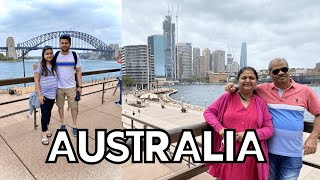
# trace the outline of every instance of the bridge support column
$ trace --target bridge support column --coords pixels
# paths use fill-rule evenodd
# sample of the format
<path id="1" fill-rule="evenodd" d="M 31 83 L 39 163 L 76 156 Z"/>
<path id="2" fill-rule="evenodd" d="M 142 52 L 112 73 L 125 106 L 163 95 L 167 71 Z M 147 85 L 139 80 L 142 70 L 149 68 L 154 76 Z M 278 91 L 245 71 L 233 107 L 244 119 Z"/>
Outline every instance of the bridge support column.
<path id="1" fill-rule="evenodd" d="M 18 59 L 17 54 L 15 47 L 15 45 L 13 37 L 8 37 L 6 42 L 7 50 L 6 55 L 8 58 L 12 57 L 10 58 Z"/>

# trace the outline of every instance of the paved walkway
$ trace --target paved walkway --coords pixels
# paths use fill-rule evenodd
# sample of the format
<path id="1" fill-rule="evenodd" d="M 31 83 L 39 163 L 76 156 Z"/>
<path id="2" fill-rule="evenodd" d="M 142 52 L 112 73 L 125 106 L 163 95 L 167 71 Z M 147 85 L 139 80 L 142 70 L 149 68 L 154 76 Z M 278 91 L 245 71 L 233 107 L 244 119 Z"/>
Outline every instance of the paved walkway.
<path id="1" fill-rule="evenodd" d="M 41 144 L 41 129 L 40 125 L 35 131 L 33 128 L 33 121 L 26 118 L 26 113 L 12 116 L 6 118 L 0 119 L 0 179 L 13 180 L 25 179 L 29 180 L 36 179 L 78 179 L 112 179 L 117 180 L 122 179 L 122 171 L 120 165 L 110 163 L 105 160 L 95 165 L 89 165 L 80 161 L 76 164 L 69 164 L 65 157 L 59 157 L 56 164 L 46 164 L 45 161 L 52 142 L 52 138 L 50 138 L 50 146 L 45 146 Z M 92 153 L 95 148 L 95 129 L 122 129 L 121 116 L 121 108 L 113 103 L 119 98 L 119 91 L 113 96 L 114 89 L 106 90 L 105 97 L 105 103 L 101 105 L 101 92 L 81 97 L 79 104 L 78 128 L 84 128 L 89 129 L 89 152 Z M 0 106 L 0 114 L 8 113 L 22 109 L 26 109 L 28 105 L 27 101 Z M 54 106 L 52 117 L 50 124 L 50 129 L 54 135 L 56 131 L 60 126 L 59 117 L 56 106 Z M 26 97 L 29 95 L 13 96 L 2 94 L 0 97 L 0 102 L 4 102 L 10 99 Z M 77 148 L 76 138 L 72 136 L 72 132 L 70 126 L 66 126 L 70 135 L 72 143 L 75 149 Z M 103 86 L 101 85 L 83 89 L 83 93 L 87 93 L 93 90 L 100 90 Z M 69 111 L 65 111 L 65 117 L 67 125 L 71 125 L 71 117 Z M 36 121 L 40 124 L 39 114 Z"/>

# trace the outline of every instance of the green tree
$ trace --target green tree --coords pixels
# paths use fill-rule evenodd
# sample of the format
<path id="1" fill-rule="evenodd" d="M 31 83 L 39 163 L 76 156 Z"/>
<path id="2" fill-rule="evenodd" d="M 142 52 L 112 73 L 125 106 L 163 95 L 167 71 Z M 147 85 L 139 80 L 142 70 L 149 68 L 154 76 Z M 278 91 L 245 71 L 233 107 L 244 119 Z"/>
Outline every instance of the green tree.
<path id="1" fill-rule="evenodd" d="M 123 78 L 122 83 L 124 84 L 122 85 L 128 86 L 132 86 L 133 82 L 133 81 L 128 75 L 124 75 Z"/>
<path id="2" fill-rule="evenodd" d="M 0 53 L 0 59 L 4 59 L 5 55 L 4 57 L 4 54 Z"/>

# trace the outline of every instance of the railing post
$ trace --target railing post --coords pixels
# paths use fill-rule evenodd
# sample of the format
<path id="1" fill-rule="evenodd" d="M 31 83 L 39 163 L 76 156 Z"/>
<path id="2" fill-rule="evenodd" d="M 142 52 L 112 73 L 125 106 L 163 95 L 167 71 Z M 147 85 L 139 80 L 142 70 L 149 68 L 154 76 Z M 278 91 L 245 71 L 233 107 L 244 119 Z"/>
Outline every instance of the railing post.
<path id="1" fill-rule="evenodd" d="M 93 74 L 92 76 L 92 86 L 93 84 Z"/>
<path id="2" fill-rule="evenodd" d="M 104 78 L 102 92 L 102 105 L 104 102 L 104 96 L 105 82 L 105 78 Z"/>
<path id="3" fill-rule="evenodd" d="M 190 168 L 190 156 L 188 156 L 188 168 Z"/>
<path id="4" fill-rule="evenodd" d="M 38 110 L 34 109 L 34 129 L 36 129 L 38 125 L 37 124 L 36 119 L 36 115 L 37 111 Z"/>
<path id="5" fill-rule="evenodd" d="M 110 82 L 109 84 L 109 77 L 108 79 L 109 75 L 108 73 L 107 76 L 107 84 L 109 87 Z"/>
<path id="6" fill-rule="evenodd" d="M 131 121 L 131 129 L 134 129 L 133 120 L 132 118 Z"/>

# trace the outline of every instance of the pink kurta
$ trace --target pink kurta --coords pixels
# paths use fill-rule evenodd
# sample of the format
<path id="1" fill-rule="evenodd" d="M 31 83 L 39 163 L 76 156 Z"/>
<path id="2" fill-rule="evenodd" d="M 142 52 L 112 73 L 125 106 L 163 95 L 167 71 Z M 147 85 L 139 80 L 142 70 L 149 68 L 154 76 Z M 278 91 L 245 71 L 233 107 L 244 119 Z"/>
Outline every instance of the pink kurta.
<path id="1" fill-rule="evenodd" d="M 257 129 L 257 114 L 255 98 L 252 99 L 246 109 L 241 102 L 240 97 L 236 93 L 232 94 L 228 105 L 224 114 L 222 124 L 225 128 L 230 129 L 234 129 L 238 132 L 243 132 L 247 129 Z M 257 166 L 255 158 L 251 156 L 247 156 L 244 163 L 223 163 L 219 164 L 216 172 L 215 177 L 220 177 L 221 180 L 235 180 L 233 179 L 242 180 L 257 180 L 258 178 Z M 240 149 L 241 142 L 237 141 L 236 144 L 236 153 L 238 153 Z M 225 150 L 222 148 L 222 152 Z"/>
<path id="2" fill-rule="evenodd" d="M 224 115 L 228 107 L 232 105 L 228 104 L 235 101 L 231 100 L 238 94 L 232 93 L 225 93 L 220 96 L 217 100 L 206 109 L 203 115 L 207 123 L 214 129 L 213 136 L 213 152 L 219 152 L 219 151 L 221 145 L 222 137 L 217 133 L 225 126 L 221 125 L 224 124 Z M 274 130 L 272 123 L 272 118 L 265 103 L 259 96 L 253 95 L 252 102 L 254 99 L 255 107 L 250 104 L 247 110 L 251 110 L 255 108 L 256 114 L 256 120 L 257 124 L 256 132 L 260 141 L 264 154 L 268 162 L 268 148 L 266 140 L 273 136 Z M 257 163 L 255 167 L 251 169 L 257 169 L 258 177 L 259 180 L 268 180 L 269 172 L 269 164 L 267 163 Z M 205 163 L 206 167 L 209 167 L 209 173 L 214 176 L 217 172 L 221 172 L 221 163 Z M 231 116 L 238 117 L 233 114 L 235 109 L 238 109 L 233 107 Z M 230 171 L 225 171 L 226 174 L 230 173 Z M 240 177 L 242 172 L 237 175 L 237 180 L 239 174 Z M 255 117 L 252 114 L 251 117 Z"/>

